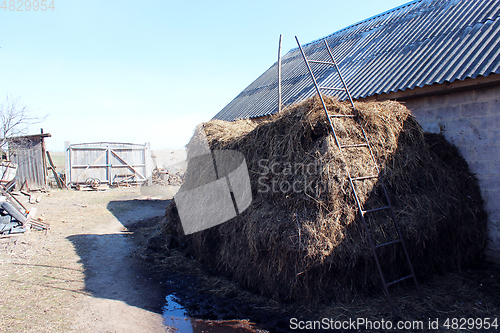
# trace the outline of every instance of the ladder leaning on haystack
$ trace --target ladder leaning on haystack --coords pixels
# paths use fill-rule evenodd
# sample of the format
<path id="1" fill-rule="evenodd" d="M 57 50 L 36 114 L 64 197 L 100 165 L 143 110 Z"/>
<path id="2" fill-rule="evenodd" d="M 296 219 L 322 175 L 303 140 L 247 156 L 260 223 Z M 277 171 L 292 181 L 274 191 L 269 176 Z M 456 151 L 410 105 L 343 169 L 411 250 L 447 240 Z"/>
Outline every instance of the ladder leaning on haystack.
<path id="1" fill-rule="evenodd" d="M 384 291 L 393 314 L 395 314 L 394 307 L 390 296 L 388 287 L 411 278 L 415 285 L 419 298 L 422 300 L 417 280 L 396 217 L 388 195 L 386 189 L 380 176 L 380 169 L 374 156 L 373 151 L 367 136 L 363 127 L 359 120 L 358 113 L 355 107 L 349 90 L 328 44 L 325 38 L 323 41 L 331 61 L 312 60 L 308 59 L 297 37 L 295 37 L 305 63 L 322 104 L 330 128 L 342 157 L 344 149 L 361 148 L 365 148 L 366 153 L 369 153 L 373 162 L 376 174 L 367 175 L 352 177 L 349 166 L 350 165 L 346 165 L 346 170 L 352 190 L 367 237 L 370 246 L 373 253 L 376 264 L 382 283 Z M 396 244 L 401 244 L 407 263 L 410 273 L 409 275 L 388 282 L 382 268 L 377 254 L 376 249 L 382 247 L 395 245 Z M 364 215 L 384 210 L 389 211 L 397 234 L 397 239 L 381 244 L 375 245 L 369 228 Z M 355 182 L 361 182 L 370 179 L 378 179 L 387 203 L 386 206 L 369 209 L 365 209 L 356 191 Z M 342 144 L 339 139 L 334 125 L 331 119 L 346 117 L 354 119 L 363 136 L 362 138 L 363 142 L 354 144 Z M 331 115 L 328 111 L 326 104 L 320 90 L 340 91 L 345 93 L 352 107 L 353 114 L 347 115 Z M 320 86 L 319 85 L 311 68 L 311 64 L 317 64 L 330 66 L 334 66 L 344 88 Z"/>

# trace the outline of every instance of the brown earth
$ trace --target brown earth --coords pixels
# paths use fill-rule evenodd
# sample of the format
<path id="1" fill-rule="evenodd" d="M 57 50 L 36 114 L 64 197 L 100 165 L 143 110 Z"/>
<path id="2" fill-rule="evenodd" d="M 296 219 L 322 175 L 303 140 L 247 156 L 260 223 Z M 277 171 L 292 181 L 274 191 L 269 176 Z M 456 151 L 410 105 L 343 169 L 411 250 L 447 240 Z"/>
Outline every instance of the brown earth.
<path id="1" fill-rule="evenodd" d="M 97 192 L 54 190 L 46 194 L 40 193 L 41 203 L 30 206 L 38 208 L 37 217 L 42 216 L 52 227 L 47 233 L 35 231 L 18 235 L 0 236 L 0 332 L 169 332 L 173 330 L 163 324 L 161 309 L 165 302 L 164 295 L 173 294 L 193 317 L 203 319 L 191 319 L 192 331 L 243 332 L 260 332 L 252 323 L 241 319 L 246 318 L 271 331 L 290 331 L 290 318 L 302 320 L 365 318 L 373 320 L 391 319 L 390 310 L 381 291 L 370 297 L 357 297 L 350 303 L 324 304 L 316 308 L 305 308 L 299 304 L 282 304 L 242 289 L 238 284 L 209 272 L 197 262 L 174 250 L 163 252 L 157 249 L 153 240 L 158 240 L 157 228 L 163 216 L 167 200 L 143 200 L 145 195 L 157 195 L 152 187 L 147 194 L 138 188 L 123 188 Z M 449 332 L 441 326 L 446 318 L 497 318 L 500 307 L 499 271 L 488 267 L 479 269 L 438 276 L 420 285 L 424 301 L 419 301 L 412 287 L 394 291 L 394 302 L 402 319 L 427 321 L 439 317 L 440 329 L 432 332 Z M 26 203 L 27 197 L 19 196 Z M 475 333 L 482 330 L 467 330 Z"/>
<path id="2" fill-rule="evenodd" d="M 147 235 L 137 236 L 131 230 L 156 219 L 164 214 L 167 200 L 133 200 L 144 197 L 139 188 L 121 188 L 98 192 L 92 191 L 53 190 L 48 193 L 39 193 L 42 202 L 29 206 L 38 208 L 36 215 L 51 225 L 48 232 L 32 231 L 22 234 L 0 237 L 0 332 L 170 332 L 170 328 L 164 326 L 161 308 L 165 301 L 164 295 L 159 286 L 144 269 L 143 260 L 140 253 Z M 19 199 L 26 203 L 28 198 L 20 195 Z"/>

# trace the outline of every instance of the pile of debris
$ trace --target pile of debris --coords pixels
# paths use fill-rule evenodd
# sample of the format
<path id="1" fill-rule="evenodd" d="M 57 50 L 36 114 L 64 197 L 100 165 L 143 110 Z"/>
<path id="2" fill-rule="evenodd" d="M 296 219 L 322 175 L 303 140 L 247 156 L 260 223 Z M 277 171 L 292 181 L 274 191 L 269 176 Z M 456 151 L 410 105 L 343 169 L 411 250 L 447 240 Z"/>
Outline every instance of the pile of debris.
<path id="1" fill-rule="evenodd" d="M 22 233 L 28 230 L 25 226 L 27 219 L 27 217 L 22 214 L 10 203 L 6 201 L 6 197 L 1 196 L 0 199 L 1 204 L 0 206 L 2 209 L 0 213 L 0 235 Z"/>
<path id="2" fill-rule="evenodd" d="M 17 164 L 6 161 L 1 161 L 0 166 L 0 235 L 23 233 L 32 228 L 39 230 L 49 230 L 49 225 L 33 219 L 36 212 L 36 208 L 29 210 L 17 199 L 13 192 L 17 182 Z M 17 193 L 17 195 L 25 195 L 29 196 L 29 203 L 32 204 L 40 202 L 40 197 L 33 196 L 28 188 L 26 180 Z"/>
<path id="3" fill-rule="evenodd" d="M 228 222 L 185 236 L 174 201 L 168 206 L 161 232 L 169 248 L 178 248 L 202 262 L 211 270 L 225 275 L 247 288 L 281 301 L 312 302 L 338 300 L 352 300 L 353 295 L 381 290 L 375 264 L 358 211 L 344 165 L 351 165 L 351 176 L 373 173 L 370 157 L 354 148 L 341 155 L 331 134 L 320 102 L 317 96 L 295 105 L 263 122 L 257 123 L 246 120 L 227 122 L 215 120 L 202 125 L 212 150 L 236 150 L 245 156 L 252 189 L 252 202 L 249 208 Z M 361 122 L 370 141 L 381 171 L 379 178 L 383 180 L 392 203 L 418 279 L 422 280 L 436 273 L 463 268 L 480 260 L 486 240 L 486 216 L 477 180 L 456 148 L 439 135 L 425 133 L 408 110 L 399 102 L 356 103 Z M 390 274 L 404 276 L 407 268 L 401 249 L 397 247 L 378 248 L 381 266 L 391 268 Z M 382 207 L 387 202 L 376 178 L 363 182 L 357 189 L 360 201 L 370 207 Z M 377 217 L 378 225 L 368 221 L 375 239 L 384 243 L 394 235 L 392 222 L 381 212 Z M 363 137 L 352 117 L 336 117 L 339 140 Z M 332 114 L 353 114 L 349 104 L 327 99 L 328 108 Z M 187 175 L 194 171 L 188 165 Z M 192 142 L 203 139 L 194 136 Z"/>
<path id="4" fill-rule="evenodd" d="M 152 174 L 152 180 L 153 184 L 158 185 L 166 186 L 167 185 L 179 186 L 183 184 L 185 175 L 185 172 L 181 171 L 176 171 L 174 172 L 166 170 L 162 167 L 154 167 Z"/>
<path id="5" fill-rule="evenodd" d="M 38 230 L 47 230 L 51 227 L 46 223 L 38 221 L 33 218 L 36 212 L 36 208 L 29 210 L 8 190 L 12 187 L 8 186 L 0 185 L 0 235 L 21 233 L 25 232 L 31 228 Z M 26 194 L 30 196 L 30 203 L 39 202 L 39 198 L 35 198 L 30 194 Z"/>

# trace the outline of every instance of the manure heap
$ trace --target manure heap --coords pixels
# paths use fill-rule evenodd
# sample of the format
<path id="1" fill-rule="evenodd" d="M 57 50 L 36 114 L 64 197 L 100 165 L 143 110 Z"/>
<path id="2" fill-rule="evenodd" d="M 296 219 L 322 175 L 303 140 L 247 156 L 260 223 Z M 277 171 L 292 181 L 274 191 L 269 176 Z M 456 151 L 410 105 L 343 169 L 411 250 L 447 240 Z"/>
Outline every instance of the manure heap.
<path id="1" fill-rule="evenodd" d="M 311 302 L 352 299 L 353 295 L 382 291 L 380 280 L 349 182 L 346 166 L 350 168 L 352 177 L 371 175 L 376 172 L 367 149 L 360 147 L 347 149 L 341 154 L 329 130 L 324 112 L 317 96 L 285 109 L 282 113 L 258 123 L 248 120 L 229 122 L 215 120 L 202 124 L 211 150 L 236 150 L 245 156 L 250 178 L 253 199 L 250 207 L 228 222 L 193 234 L 184 235 L 175 204 L 168 205 L 166 213 L 167 218 L 162 230 L 171 247 L 179 247 L 211 269 L 236 281 L 242 286 L 281 301 Z M 399 102 L 356 103 L 360 118 L 380 168 L 380 177 L 356 183 L 357 195 L 365 208 L 385 207 L 386 203 L 379 181 L 383 180 L 392 204 L 418 280 L 423 280 L 436 273 L 458 270 L 471 265 L 481 259 L 486 239 L 486 217 L 477 181 L 458 151 L 440 135 L 425 133 L 408 110 Z M 376 249 L 388 281 L 409 274 L 403 251 L 399 244 Z M 398 238 L 386 210 L 365 216 L 376 244 L 384 243 Z M 353 118 L 339 117 L 333 120 L 341 144 L 353 144 L 361 142 L 362 135 Z M 326 99 L 330 114 L 351 114 L 350 104 Z M 195 135 L 190 144 L 201 139 Z M 188 163 L 187 178 L 191 171 Z"/>

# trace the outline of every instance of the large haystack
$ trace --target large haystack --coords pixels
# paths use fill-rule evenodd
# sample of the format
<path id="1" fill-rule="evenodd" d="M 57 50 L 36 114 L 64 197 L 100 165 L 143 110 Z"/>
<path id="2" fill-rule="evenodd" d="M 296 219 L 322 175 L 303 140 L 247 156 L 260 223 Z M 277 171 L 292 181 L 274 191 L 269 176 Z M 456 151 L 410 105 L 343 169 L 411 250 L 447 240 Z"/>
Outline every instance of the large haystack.
<path id="1" fill-rule="evenodd" d="M 342 158 L 327 125 L 318 97 L 291 107 L 269 120 L 258 124 L 248 121 L 227 122 L 211 121 L 203 125 L 211 148 L 236 150 L 244 154 L 249 169 L 253 199 L 251 206 L 239 216 L 221 225 L 184 237 L 174 203 L 167 210 L 167 222 L 163 230 L 173 241 L 170 246 L 180 246 L 211 269 L 228 276 L 246 287 L 279 300 L 319 301 L 333 299 L 351 299 L 354 294 L 381 290 L 379 278 L 346 174 L 345 165 L 350 165 L 352 177 L 373 174 L 374 168 L 365 148 L 350 148 Z M 456 149 L 441 136 L 425 133 L 403 105 L 389 101 L 378 103 L 357 103 L 361 121 L 371 142 L 402 231 L 418 278 L 423 279 L 435 273 L 462 268 L 480 259 L 485 240 L 486 219 L 477 182 Z M 378 249 L 384 270 L 393 278 L 407 275 L 407 269 L 401 248 L 396 245 Z M 366 209 L 386 206 L 377 180 L 357 182 L 359 196 Z M 384 213 L 370 214 L 368 220 L 377 243 L 395 239 L 392 221 Z M 335 119 L 340 141 L 345 144 L 358 143 L 361 135 L 352 118 Z M 331 113 L 352 113 L 348 104 L 326 100 Z"/>

